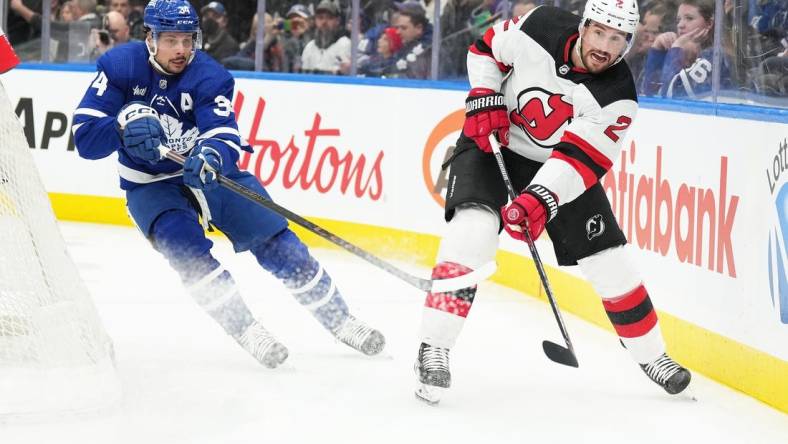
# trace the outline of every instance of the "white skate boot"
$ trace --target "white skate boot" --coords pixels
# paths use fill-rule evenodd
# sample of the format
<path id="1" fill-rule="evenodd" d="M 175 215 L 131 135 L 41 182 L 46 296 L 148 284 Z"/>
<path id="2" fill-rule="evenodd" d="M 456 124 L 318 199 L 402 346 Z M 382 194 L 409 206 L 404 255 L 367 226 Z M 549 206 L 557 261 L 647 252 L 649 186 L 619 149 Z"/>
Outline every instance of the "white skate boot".
<path id="1" fill-rule="evenodd" d="M 369 356 L 375 355 L 381 352 L 385 345 L 385 338 L 379 331 L 370 327 L 363 322 L 357 319 L 353 315 L 348 315 L 347 319 L 331 333 L 341 342 Z"/>
<path id="2" fill-rule="evenodd" d="M 263 365 L 269 368 L 275 368 L 286 360 L 288 356 L 288 349 L 283 345 L 267 330 L 257 321 L 256 321 L 249 326 L 238 340 L 239 344 Z"/>

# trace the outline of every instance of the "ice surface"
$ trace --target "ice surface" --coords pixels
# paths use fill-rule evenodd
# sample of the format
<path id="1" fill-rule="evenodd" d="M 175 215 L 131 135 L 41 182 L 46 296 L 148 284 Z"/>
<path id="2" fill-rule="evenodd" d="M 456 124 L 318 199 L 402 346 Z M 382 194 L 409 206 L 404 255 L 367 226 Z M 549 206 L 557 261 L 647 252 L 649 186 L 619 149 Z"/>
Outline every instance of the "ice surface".
<path id="1" fill-rule="evenodd" d="M 648 380 L 611 334 L 567 314 L 565 319 L 579 356 L 579 370 L 555 365 L 542 354 L 542 339 L 561 340 L 548 305 L 495 284 L 483 283 L 463 333 L 451 356 L 453 385 L 436 408 L 415 400 L 413 365 L 419 342 L 417 335 L 423 294 L 342 251 L 314 251 L 337 281 L 355 315 L 383 331 L 389 344 L 381 357 L 368 358 L 335 341 L 276 281 L 265 275 L 249 254 L 234 255 L 227 241 L 217 240 L 214 252 L 235 277 L 251 308 L 292 352 L 284 368 L 269 371 L 254 361 L 191 301 L 164 260 L 132 228 L 70 223 L 61 223 L 65 239 L 114 342 L 124 394 L 121 405 L 104 415 L 0 426 L 0 443 L 116 444 L 163 443 L 481 443 L 674 443 L 678 442 L 753 443 L 783 443 L 788 435 L 788 415 L 695 374 L 691 385 L 698 402 L 670 396 Z M 426 277 L 430 271 L 412 267 L 408 270 Z"/>

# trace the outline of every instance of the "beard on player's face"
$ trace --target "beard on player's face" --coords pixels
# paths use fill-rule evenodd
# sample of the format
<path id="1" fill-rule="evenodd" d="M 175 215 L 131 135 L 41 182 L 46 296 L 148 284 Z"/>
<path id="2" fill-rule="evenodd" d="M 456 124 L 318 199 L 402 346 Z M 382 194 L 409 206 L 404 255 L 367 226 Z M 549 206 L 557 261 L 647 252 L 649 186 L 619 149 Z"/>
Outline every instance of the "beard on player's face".
<path id="1" fill-rule="evenodd" d="M 587 25 L 583 27 L 581 35 L 581 60 L 586 70 L 592 73 L 597 74 L 602 72 L 614 64 L 625 50 L 627 46 L 630 36 L 624 32 L 608 26 L 597 23 L 593 21 L 589 21 Z"/>
<path id="2" fill-rule="evenodd" d="M 582 59 L 586 69 L 589 73 L 597 74 L 602 72 L 609 68 L 614 62 L 617 57 L 607 52 L 590 48 L 582 50 Z"/>

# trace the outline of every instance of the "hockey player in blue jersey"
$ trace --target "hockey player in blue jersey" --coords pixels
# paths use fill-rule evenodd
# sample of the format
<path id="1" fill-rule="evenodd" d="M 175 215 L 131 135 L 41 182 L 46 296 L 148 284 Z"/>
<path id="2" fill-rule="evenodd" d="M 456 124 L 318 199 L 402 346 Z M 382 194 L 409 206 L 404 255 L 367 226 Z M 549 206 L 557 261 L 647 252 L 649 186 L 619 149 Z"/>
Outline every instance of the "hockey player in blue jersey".
<path id="1" fill-rule="evenodd" d="M 254 176 L 238 169 L 237 162 L 242 145 L 231 103 L 235 81 L 224 68 L 200 50 L 201 36 L 198 15 L 187 0 L 151 0 L 145 8 L 144 19 L 147 35 L 146 41 L 120 46 L 109 51 L 97 61 L 97 73 L 74 114 L 73 134 L 79 155 L 87 159 L 101 159 L 117 151 L 121 189 L 125 190 L 129 213 L 140 230 L 177 272 L 191 296 L 247 351 L 266 367 L 275 368 L 287 358 L 288 350 L 254 318 L 241 297 L 232 276 L 211 254 L 212 242 L 205 237 L 204 229 L 212 225 L 227 235 L 236 252 L 250 251 L 262 267 L 276 276 L 302 305 L 340 341 L 368 355 L 378 354 L 386 343 L 381 333 L 352 316 L 331 277 L 309 253 L 306 247 L 288 227 L 285 218 L 217 186 L 217 172 L 263 195 L 269 196 Z M 161 143 L 187 157 L 184 167 L 162 157 L 158 148 Z"/>

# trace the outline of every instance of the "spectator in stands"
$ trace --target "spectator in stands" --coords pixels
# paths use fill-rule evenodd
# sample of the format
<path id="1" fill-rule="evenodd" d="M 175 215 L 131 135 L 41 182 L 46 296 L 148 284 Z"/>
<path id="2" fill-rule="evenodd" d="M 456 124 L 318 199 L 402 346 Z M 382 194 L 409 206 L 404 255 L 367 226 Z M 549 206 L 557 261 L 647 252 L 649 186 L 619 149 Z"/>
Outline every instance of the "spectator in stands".
<path id="1" fill-rule="evenodd" d="M 376 54 L 369 56 L 363 57 L 359 60 L 358 73 L 363 76 L 376 77 L 388 77 L 395 76 L 398 71 L 395 66 L 397 59 L 395 56 L 402 48 L 402 40 L 396 28 L 390 27 L 384 30 L 378 39 L 376 46 Z"/>
<path id="2" fill-rule="evenodd" d="M 475 28 L 471 23 L 471 14 L 479 0 L 447 0 L 446 6 L 442 5 L 441 23 L 440 74 L 441 78 L 464 79 L 467 75 L 466 59 L 468 48 L 475 40 L 474 36 Z"/>
<path id="3" fill-rule="evenodd" d="M 130 33 L 130 28 L 128 23 L 122 13 L 118 11 L 111 11 L 106 14 L 105 26 L 111 40 L 115 46 L 127 43 L 132 40 Z"/>
<path id="4" fill-rule="evenodd" d="M 103 29 L 99 30 L 93 30 L 91 34 L 91 46 L 93 49 L 91 55 L 91 60 L 95 60 L 111 48 L 122 44 L 127 43 L 131 40 L 130 33 L 130 28 L 124 16 L 118 11 L 112 10 L 105 15 L 103 21 Z"/>
<path id="5" fill-rule="evenodd" d="M 770 57 L 760 64 L 759 71 L 754 80 L 756 87 L 756 91 L 762 94 L 784 97 L 788 97 L 788 46 L 785 51 L 776 56 Z"/>
<path id="6" fill-rule="evenodd" d="M 294 4 L 286 13 L 282 36 L 283 62 L 283 71 L 297 73 L 302 71 L 302 55 L 307 44 L 312 39 L 311 28 L 311 14 L 308 9 L 302 4 Z"/>
<path id="7" fill-rule="evenodd" d="M 274 26 L 274 21 L 271 15 L 266 12 L 264 26 L 264 43 L 263 66 L 261 70 L 271 72 L 280 72 L 283 68 L 283 53 L 282 46 L 279 39 L 280 35 L 280 30 Z M 236 70 L 255 70 L 256 41 L 258 17 L 255 13 L 251 24 L 248 38 L 242 45 L 240 51 L 234 55 L 221 60 L 222 63 L 226 68 Z"/>
<path id="8" fill-rule="evenodd" d="M 109 10 L 114 11 L 119 13 L 123 16 L 124 20 L 127 20 L 131 11 L 129 0 L 109 0 Z"/>
<path id="9" fill-rule="evenodd" d="M 42 5 L 40 1 L 28 0 L 10 0 L 9 10 L 14 13 L 9 15 L 7 34 L 10 42 L 16 47 L 18 44 L 29 41 L 40 36 L 42 19 L 42 15 L 38 12 Z M 61 10 L 64 3 L 59 0 L 52 0 L 51 5 L 51 16 L 52 20 L 59 20 Z"/>
<path id="10" fill-rule="evenodd" d="M 656 37 L 647 55 L 641 92 L 648 95 L 658 94 L 664 97 L 689 97 L 694 98 L 711 90 L 713 50 L 712 45 L 714 4 L 712 0 L 682 0 L 678 7 L 677 18 L 677 32 L 665 32 Z M 720 77 L 722 81 L 722 87 L 730 87 L 730 63 L 723 52 Z"/>
<path id="11" fill-rule="evenodd" d="M 655 1 L 650 3 L 641 10 L 641 18 L 635 34 L 635 40 L 631 49 L 624 58 L 632 73 L 637 85 L 642 83 L 641 76 L 643 72 L 646 57 L 657 36 L 664 31 L 663 24 L 668 21 L 669 9 L 663 2 Z"/>
<path id="12" fill-rule="evenodd" d="M 101 28 L 101 21 L 96 12 L 96 0 L 70 0 L 65 2 L 53 18 L 51 25 L 50 59 L 57 62 L 72 61 L 88 61 L 91 53 L 90 38 L 92 30 Z M 37 60 L 41 54 L 41 41 L 40 37 L 41 15 L 31 9 L 24 3 L 20 1 L 14 1 L 11 5 L 12 10 L 24 19 L 29 22 L 38 37 L 33 38 L 22 44 L 15 45 L 15 49 L 21 60 Z"/>
<path id="13" fill-rule="evenodd" d="M 89 23 L 91 28 L 99 28 L 101 25 L 101 18 L 96 14 L 97 0 L 70 0 L 67 2 L 70 6 L 70 11 L 73 15 L 75 21 Z"/>
<path id="14" fill-rule="evenodd" d="M 227 32 L 227 28 L 228 22 L 224 5 L 217 1 L 212 1 L 202 8 L 200 21 L 203 33 L 203 50 L 217 60 L 222 60 L 238 53 L 240 49 L 238 42 Z"/>
<path id="15" fill-rule="evenodd" d="M 517 0 L 512 4 L 511 15 L 513 17 L 518 17 L 526 14 L 535 8 L 537 5 L 536 1 L 532 0 Z"/>
<path id="16" fill-rule="evenodd" d="M 431 60 L 431 49 L 430 51 L 432 29 L 427 20 L 423 7 L 417 2 L 411 1 L 397 5 L 399 13 L 395 20 L 394 24 L 397 29 L 403 44 L 403 48 L 397 56 L 396 69 L 401 77 L 420 79 L 426 79 L 430 76 Z"/>
<path id="17" fill-rule="evenodd" d="M 393 26 L 399 13 L 396 3 L 383 1 L 375 5 L 376 9 L 370 11 L 366 14 L 369 22 L 368 27 L 360 29 L 362 33 L 358 48 L 360 57 L 371 57 L 377 54 L 377 42 L 386 29 Z"/>
<path id="18" fill-rule="evenodd" d="M 508 5 L 507 0 L 483 0 L 478 6 L 472 10 L 470 17 L 469 22 L 473 29 L 473 36 L 474 40 L 480 38 L 484 33 L 492 24 L 505 18 Z"/>
<path id="19" fill-rule="evenodd" d="M 127 17 L 127 21 L 129 24 L 131 37 L 136 40 L 145 40 L 146 36 L 143 20 L 144 9 L 147 3 L 146 0 L 129 0 L 130 11 Z"/>
<path id="20" fill-rule="evenodd" d="M 75 21 L 76 19 L 73 6 L 73 2 L 69 1 L 65 1 L 62 6 L 60 13 L 60 22 L 67 23 Z"/>
<path id="21" fill-rule="evenodd" d="M 302 71 L 309 73 L 338 74 L 343 73 L 341 69 L 343 65 L 346 66 L 350 59 L 351 49 L 351 40 L 345 35 L 340 23 L 340 13 L 336 4 L 330 0 L 322 0 L 315 9 L 315 29 L 314 38 L 307 43 L 302 54 Z"/>

